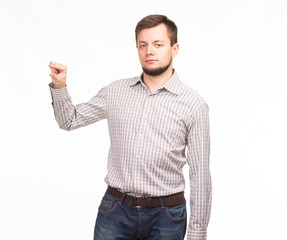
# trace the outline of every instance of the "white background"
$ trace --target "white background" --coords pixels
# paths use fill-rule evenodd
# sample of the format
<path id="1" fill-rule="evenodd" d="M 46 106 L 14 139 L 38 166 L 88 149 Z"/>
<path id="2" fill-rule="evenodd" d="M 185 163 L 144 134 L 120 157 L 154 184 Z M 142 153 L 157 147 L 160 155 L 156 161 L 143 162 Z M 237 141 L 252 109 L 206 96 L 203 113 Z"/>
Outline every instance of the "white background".
<path id="1" fill-rule="evenodd" d="M 213 184 L 213 195 L 212 210 L 208 230 L 208 240 L 287 239 L 286 226 L 287 204 L 286 183 L 286 146 L 287 98 L 285 85 L 287 57 L 287 2 L 282 0 L 211 0 L 193 1 L 147 0 L 143 1 L 125 0 L 90 1 L 60 0 L 41 1 L 31 0 L 0 0 L 0 73 L 1 87 L 0 96 L 1 112 L 0 137 L 1 143 L 0 160 L 0 240 L 80 240 L 92 240 L 98 205 L 106 188 L 104 181 L 108 151 L 110 142 L 106 120 L 71 132 L 60 131 L 54 118 L 48 86 L 50 70 L 48 66 L 50 60 L 68 65 L 68 87 L 74 103 L 86 102 L 103 87 L 118 79 L 139 75 L 141 71 L 134 40 L 134 28 L 139 20 L 149 14 L 165 14 L 178 25 L 180 50 L 174 65 L 182 81 L 200 93 L 209 104 L 211 131 L 211 169 Z M 186 195 L 188 199 L 189 190 L 187 186 Z M 187 164 L 184 170 L 187 177 Z"/>

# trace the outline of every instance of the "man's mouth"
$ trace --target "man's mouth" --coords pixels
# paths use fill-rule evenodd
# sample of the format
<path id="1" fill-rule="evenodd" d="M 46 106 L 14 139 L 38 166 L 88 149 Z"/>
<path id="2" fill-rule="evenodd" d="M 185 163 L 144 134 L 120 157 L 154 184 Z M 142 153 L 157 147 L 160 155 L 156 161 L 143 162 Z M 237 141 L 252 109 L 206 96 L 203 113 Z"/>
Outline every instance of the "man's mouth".
<path id="1" fill-rule="evenodd" d="M 149 59 L 144 62 L 149 63 L 153 63 L 158 61 L 154 59 L 153 59 Z"/>

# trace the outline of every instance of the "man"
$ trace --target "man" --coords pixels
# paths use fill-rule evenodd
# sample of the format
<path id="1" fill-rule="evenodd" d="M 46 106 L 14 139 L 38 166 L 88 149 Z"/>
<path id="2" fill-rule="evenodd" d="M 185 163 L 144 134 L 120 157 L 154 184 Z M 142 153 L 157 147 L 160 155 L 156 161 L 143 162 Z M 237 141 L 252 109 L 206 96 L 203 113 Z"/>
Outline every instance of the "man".
<path id="1" fill-rule="evenodd" d="M 118 80 L 101 89 L 89 102 L 80 104 L 74 106 L 68 93 L 66 85 L 67 67 L 61 64 L 50 62 L 52 82 L 50 86 L 55 116 L 60 128 L 67 130 L 72 130 L 98 121 L 106 118 L 108 122 L 111 144 L 108 157 L 108 167 L 105 181 L 108 187 L 100 205 L 94 231 L 94 240 L 150 239 L 175 240 L 184 239 L 187 219 L 185 198 L 183 193 L 185 186 L 185 182 L 182 169 L 186 162 L 189 164 L 190 192 L 190 218 L 187 236 L 187 240 L 206 240 L 206 231 L 210 215 L 211 199 L 211 181 L 209 169 L 209 152 L 210 148 L 208 106 L 200 95 L 180 81 L 173 67 L 173 59 L 177 55 L 179 48 L 177 41 L 177 26 L 164 15 L 151 15 L 142 19 L 136 26 L 136 41 L 139 58 L 143 71 L 142 76 Z"/>

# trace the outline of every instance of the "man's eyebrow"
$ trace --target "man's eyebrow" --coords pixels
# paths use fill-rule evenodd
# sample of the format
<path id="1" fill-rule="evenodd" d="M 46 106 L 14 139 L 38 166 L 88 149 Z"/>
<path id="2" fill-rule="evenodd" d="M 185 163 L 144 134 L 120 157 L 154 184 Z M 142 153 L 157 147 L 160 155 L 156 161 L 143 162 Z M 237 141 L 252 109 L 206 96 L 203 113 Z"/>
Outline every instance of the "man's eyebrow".
<path id="1" fill-rule="evenodd" d="M 164 42 L 161 40 L 157 40 L 153 41 L 153 43 L 160 42 Z M 139 43 L 148 43 L 144 41 L 143 41 L 139 41 Z"/>

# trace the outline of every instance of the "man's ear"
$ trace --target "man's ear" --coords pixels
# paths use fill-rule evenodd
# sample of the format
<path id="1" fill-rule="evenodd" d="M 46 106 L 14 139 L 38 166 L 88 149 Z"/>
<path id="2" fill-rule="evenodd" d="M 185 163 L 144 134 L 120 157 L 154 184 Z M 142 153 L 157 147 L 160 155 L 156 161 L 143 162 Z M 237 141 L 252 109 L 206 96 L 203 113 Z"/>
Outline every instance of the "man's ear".
<path id="1" fill-rule="evenodd" d="M 178 53 L 179 49 L 179 45 L 180 44 L 176 43 L 172 46 L 172 57 L 175 57 Z"/>

